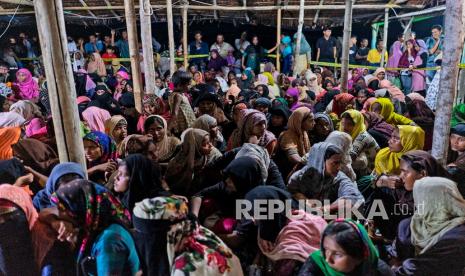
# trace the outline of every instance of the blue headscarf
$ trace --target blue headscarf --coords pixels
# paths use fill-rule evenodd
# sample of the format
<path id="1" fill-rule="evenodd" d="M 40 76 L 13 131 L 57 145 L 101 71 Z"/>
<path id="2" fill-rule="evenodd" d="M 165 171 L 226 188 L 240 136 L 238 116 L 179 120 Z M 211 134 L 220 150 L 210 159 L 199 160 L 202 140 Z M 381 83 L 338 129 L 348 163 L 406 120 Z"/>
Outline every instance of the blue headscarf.
<path id="1" fill-rule="evenodd" d="M 46 208 L 55 206 L 50 202 L 50 197 L 58 188 L 57 184 L 60 178 L 65 175 L 70 174 L 77 174 L 80 178 L 85 179 L 85 173 L 81 165 L 77 163 L 71 162 L 65 162 L 67 163 L 62 163 L 55 166 L 52 171 L 46 183 L 45 188 L 41 190 L 34 196 L 33 200 L 33 204 L 36 209 L 40 210 Z"/>

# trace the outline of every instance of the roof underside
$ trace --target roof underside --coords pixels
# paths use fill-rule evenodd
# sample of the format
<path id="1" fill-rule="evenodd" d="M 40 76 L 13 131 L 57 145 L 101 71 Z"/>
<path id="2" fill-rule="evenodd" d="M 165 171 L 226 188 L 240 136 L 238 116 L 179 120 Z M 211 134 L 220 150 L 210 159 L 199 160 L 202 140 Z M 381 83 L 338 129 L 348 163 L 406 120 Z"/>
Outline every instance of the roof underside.
<path id="1" fill-rule="evenodd" d="M 66 22 L 75 24 L 90 25 L 107 25 L 124 20 L 124 0 L 63 0 Z M 299 10 L 286 10 L 285 6 L 299 6 L 299 0 L 180 0 L 172 0 L 175 20 L 180 20 L 182 11 L 180 7 L 185 4 L 200 6 L 211 6 L 216 4 L 221 7 L 240 7 L 244 6 L 251 7 L 275 6 L 280 3 L 284 8 L 282 12 L 282 27 L 296 27 Z M 253 23 L 271 26 L 276 26 L 276 10 L 257 10 L 225 11 L 220 9 L 216 11 L 212 10 L 188 9 L 189 21 L 219 20 L 225 22 L 246 23 Z M 445 0 L 354 0 L 355 5 L 384 5 L 390 3 L 397 4 L 395 8 L 391 9 L 391 15 L 416 11 L 444 4 Z M 33 16 L 33 8 L 30 4 L 32 0 L 0 0 L 0 21 L 8 21 L 12 15 L 18 8 L 16 25 L 23 23 L 28 24 L 26 18 Z M 318 25 L 338 26 L 343 25 L 344 15 L 344 9 L 330 10 L 306 9 L 305 14 L 305 25 L 310 25 L 314 23 Z M 353 23 L 369 23 L 378 21 L 384 17 L 384 8 L 376 9 L 353 9 Z M 162 6 L 166 5 L 166 1 L 156 0 L 151 0 L 151 4 L 155 5 L 152 18 L 153 22 L 166 22 L 166 9 Z M 341 6 L 345 5 L 345 0 L 305 0 L 305 6 L 319 5 L 330 6 Z M 139 5 L 139 0 L 134 0 L 135 4 Z M 87 5 L 90 10 L 84 10 Z M 102 9 L 94 9 L 99 6 Z"/>

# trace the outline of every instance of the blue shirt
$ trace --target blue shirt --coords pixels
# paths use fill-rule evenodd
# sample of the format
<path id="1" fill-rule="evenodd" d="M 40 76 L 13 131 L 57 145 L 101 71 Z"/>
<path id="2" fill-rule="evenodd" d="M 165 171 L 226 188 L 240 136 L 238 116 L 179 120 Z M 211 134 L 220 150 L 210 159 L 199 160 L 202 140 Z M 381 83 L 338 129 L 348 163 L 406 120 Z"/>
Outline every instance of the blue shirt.
<path id="1" fill-rule="evenodd" d="M 433 48 L 436 43 L 436 40 L 432 37 L 428 38 L 426 42 L 427 47 L 428 51 L 428 58 L 427 62 L 431 64 L 432 63 L 434 63 L 435 58 L 438 56 L 439 52 L 443 50 L 443 40 L 444 38 L 441 34 L 440 41 L 440 42 L 437 49 L 435 53 L 432 54 L 431 55 L 429 51 Z"/>
<path id="2" fill-rule="evenodd" d="M 89 42 L 84 45 L 84 49 L 86 54 L 91 54 L 95 52 L 95 51 L 94 47 L 92 43 Z M 104 45 L 102 41 L 98 40 L 96 43 L 97 50 L 98 49 L 101 53 L 104 49 Z"/>
<path id="3" fill-rule="evenodd" d="M 115 44 L 116 48 L 117 46 L 119 50 L 119 56 L 122 58 L 129 58 L 130 56 L 129 49 L 129 45 L 127 40 L 125 40 L 119 39 Z"/>
<path id="4" fill-rule="evenodd" d="M 140 264 L 133 238 L 125 228 L 118 224 L 112 224 L 103 231 L 97 238 L 93 245 L 91 255 L 95 258 L 97 266 L 97 275 L 134 275 L 140 270 Z"/>
<path id="5" fill-rule="evenodd" d="M 207 43 L 203 42 L 201 42 L 198 46 L 196 41 L 194 41 L 189 44 L 189 54 L 192 55 L 209 55 L 209 48 Z M 209 57 L 204 57 L 206 58 L 192 58 L 191 61 L 193 62 L 205 60 Z"/>

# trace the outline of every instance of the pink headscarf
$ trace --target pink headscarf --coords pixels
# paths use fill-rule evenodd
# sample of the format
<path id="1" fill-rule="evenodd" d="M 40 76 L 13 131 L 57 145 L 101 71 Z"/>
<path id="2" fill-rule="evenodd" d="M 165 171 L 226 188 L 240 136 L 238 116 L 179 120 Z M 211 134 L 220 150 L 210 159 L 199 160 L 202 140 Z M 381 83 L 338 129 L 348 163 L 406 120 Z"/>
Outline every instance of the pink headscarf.
<path id="1" fill-rule="evenodd" d="M 258 84 L 262 84 L 267 85 L 268 83 L 268 79 L 265 75 L 261 74 L 259 74 L 257 78 L 257 82 Z"/>
<path id="2" fill-rule="evenodd" d="M 85 96 L 80 96 L 78 97 L 77 98 L 77 103 L 78 105 L 85 102 L 90 102 L 91 100 L 91 99 Z"/>
<path id="3" fill-rule="evenodd" d="M 231 95 L 235 98 L 237 98 L 239 94 L 241 91 L 241 89 L 236 85 L 231 85 L 226 94 L 226 99 L 229 99 L 230 94 Z"/>
<path id="4" fill-rule="evenodd" d="M 0 198 L 5 199 L 12 202 L 22 209 L 27 219 L 28 224 L 30 229 L 32 229 L 38 218 L 38 214 L 33 206 L 31 198 L 29 194 L 22 188 L 8 184 L 2 184 L 0 187 Z"/>
<path id="5" fill-rule="evenodd" d="M 23 68 L 24 69 L 19 69 L 16 74 L 16 78 L 18 78 L 19 74 L 23 74 L 26 75 L 26 79 L 22 82 L 18 82 L 15 84 L 19 87 L 20 91 L 20 95 L 23 99 L 28 100 L 37 99 L 39 96 L 39 88 L 38 84 L 32 77 L 32 76 L 31 72 L 27 69 Z"/>
<path id="6" fill-rule="evenodd" d="M 95 82 L 90 78 L 86 70 L 84 69 L 79 69 L 78 72 L 86 74 L 86 91 L 88 91 L 95 88 L 96 86 Z"/>
<path id="7" fill-rule="evenodd" d="M 380 82 L 379 87 L 387 89 L 392 99 L 396 99 L 402 102 L 405 102 L 405 94 L 397 87 L 393 85 L 392 84 L 389 80 L 385 79 L 381 81 Z"/>
<path id="8" fill-rule="evenodd" d="M 395 41 L 391 47 L 391 50 L 387 65 L 388 68 L 395 68 L 398 66 L 400 58 L 401 58 L 402 54 L 403 54 L 401 49 L 402 45 L 403 44 L 399 41 Z M 389 71 L 389 73 L 393 73 L 396 71 Z"/>
<path id="9" fill-rule="evenodd" d="M 261 247 L 261 243 L 258 242 L 261 252 L 273 261 L 288 259 L 296 260 L 300 262 L 305 262 L 309 255 L 320 248 L 321 236 L 327 224 L 323 218 L 307 213 L 302 210 L 296 210 L 291 213 L 297 218 L 291 218 L 288 224 L 281 230 L 276 239 L 274 248 L 270 251 L 266 251 Z"/>
<path id="10" fill-rule="evenodd" d="M 417 100 L 425 102 L 425 98 L 420 94 L 416 92 L 411 92 L 413 93 L 410 93 L 406 96 L 409 97 L 413 102 L 413 100 Z"/>
<path id="11" fill-rule="evenodd" d="M 82 115 L 84 119 L 88 124 L 91 130 L 94 131 L 99 131 L 105 133 L 105 121 L 111 118 L 111 117 L 110 113 L 106 110 L 93 106 L 86 108 L 82 113 Z"/>
<path id="12" fill-rule="evenodd" d="M 107 75 L 105 65 L 103 60 L 100 55 L 101 54 L 96 53 L 92 53 L 93 57 L 94 57 L 94 61 L 90 60 L 88 63 L 87 68 L 87 72 L 90 73 L 98 73 L 96 74 L 102 77 Z"/>
<path id="13" fill-rule="evenodd" d="M 35 118 L 30 121 L 30 122 L 26 127 L 26 135 L 27 137 L 31 137 L 37 135 L 42 135 L 47 133 L 47 129 L 46 126 L 41 119 L 37 118 Z"/>
<path id="14" fill-rule="evenodd" d="M 129 74 L 125 71 L 121 71 L 123 70 L 119 71 L 115 74 L 118 75 L 125 80 L 129 80 L 130 79 Z"/>

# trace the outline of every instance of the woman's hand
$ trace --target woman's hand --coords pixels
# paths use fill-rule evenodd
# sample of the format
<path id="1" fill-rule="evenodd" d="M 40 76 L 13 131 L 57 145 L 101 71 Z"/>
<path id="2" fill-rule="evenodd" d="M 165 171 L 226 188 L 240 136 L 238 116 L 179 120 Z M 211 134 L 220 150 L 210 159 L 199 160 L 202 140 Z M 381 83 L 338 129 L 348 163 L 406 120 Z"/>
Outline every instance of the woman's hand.
<path id="1" fill-rule="evenodd" d="M 273 250 L 275 246 L 275 244 L 269 241 L 261 239 L 258 240 L 258 241 L 261 248 L 264 252 L 269 252 Z"/>
<path id="2" fill-rule="evenodd" d="M 28 173 L 27 175 L 21 176 L 17 178 L 14 184 L 14 186 L 21 187 L 26 186 L 32 183 L 34 179 L 34 175 L 32 173 Z"/>
<path id="3" fill-rule="evenodd" d="M 403 186 L 402 181 L 398 176 L 389 176 L 383 175 L 385 176 L 381 176 L 376 183 L 377 186 L 380 187 L 386 187 L 392 189 L 394 189 L 399 188 Z"/>
<path id="4" fill-rule="evenodd" d="M 56 220 L 51 223 L 52 228 L 58 233 L 57 239 L 63 242 L 64 241 L 71 241 L 77 236 L 77 232 L 72 223 L 62 220 Z"/>

